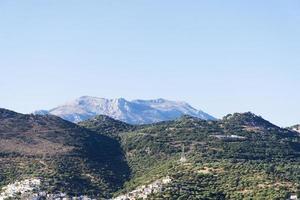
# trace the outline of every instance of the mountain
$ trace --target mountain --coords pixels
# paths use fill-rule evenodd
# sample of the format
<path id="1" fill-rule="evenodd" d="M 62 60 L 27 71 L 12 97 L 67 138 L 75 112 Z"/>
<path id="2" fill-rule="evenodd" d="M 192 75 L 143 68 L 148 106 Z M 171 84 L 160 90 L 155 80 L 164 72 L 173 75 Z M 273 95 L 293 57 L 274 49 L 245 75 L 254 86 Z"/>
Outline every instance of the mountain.
<path id="1" fill-rule="evenodd" d="M 288 128 L 289 129 L 300 133 L 300 124 L 296 125 L 293 126 Z"/>
<path id="2" fill-rule="evenodd" d="M 50 115 L 49 111 L 45 110 L 39 110 L 37 111 L 36 111 L 32 114 L 39 115 Z"/>
<path id="3" fill-rule="evenodd" d="M 200 110 L 197 110 L 188 104 L 184 102 L 169 101 L 164 99 L 148 100 L 138 100 L 128 101 L 122 98 L 116 99 L 107 99 L 94 97 L 84 96 L 75 100 L 47 111 L 43 110 L 34 112 L 34 114 L 50 114 L 58 116 L 66 120 L 73 122 L 78 122 L 86 120 L 91 118 L 97 115 L 106 115 L 118 120 L 131 124 L 148 124 L 163 121 L 172 120 L 182 116 L 183 115 L 188 115 L 197 117 L 201 119 L 210 120 L 215 120 L 215 118 L 204 112 Z"/>
<path id="4" fill-rule="evenodd" d="M 150 199 L 201 199 L 205 200 L 226 199 L 272 199 L 276 200 L 287 199 L 294 194 L 300 194 L 300 135 L 294 131 L 281 128 L 262 118 L 250 112 L 230 114 L 219 120 L 203 120 L 193 116 L 184 115 L 177 119 L 150 124 L 140 125 L 133 125 L 101 115 L 77 124 L 71 123 L 53 115 L 24 115 L 0 108 L 0 199 L 3 192 L 13 191 L 23 185 L 27 186 L 28 178 L 31 178 L 30 184 L 39 184 L 40 180 L 42 185 L 38 190 L 44 191 L 48 194 L 55 194 L 66 193 L 70 196 L 88 195 L 97 199 L 107 199 L 122 200 L 128 198 L 138 199 L 146 197 Z M 61 194 L 58 199 L 64 198 Z M 45 198 L 51 200 L 56 198 Z"/>
<path id="5" fill-rule="evenodd" d="M 256 114 L 249 112 L 245 112 L 247 113 L 238 113 L 230 114 L 225 116 L 222 121 L 225 123 L 229 124 L 233 124 L 241 126 L 245 126 L 261 128 L 266 128 L 264 127 L 271 128 L 279 128 L 279 127 L 275 125 L 264 119 L 260 116 L 254 115 Z"/>
<path id="6" fill-rule="evenodd" d="M 189 116 L 184 116 L 176 120 L 143 126 L 126 134 L 121 134 L 123 147 L 128 155 L 136 155 L 140 153 L 140 156 L 150 155 L 155 157 L 155 162 L 166 159 L 171 155 L 175 155 L 181 152 L 181 145 L 186 145 L 186 151 L 197 152 L 205 157 L 224 159 L 265 160 L 276 159 L 298 159 L 300 156 L 300 139 L 299 135 L 289 130 L 280 128 L 264 119 L 251 113 L 236 113 L 229 116 L 229 115 L 218 121 L 207 121 Z M 141 160 L 138 160 L 137 165 L 142 164 Z M 136 169 L 143 171 L 140 166 Z M 148 149 L 151 153 L 147 153 L 146 148 Z M 145 160 L 146 164 L 149 161 Z"/>
<path id="7" fill-rule="evenodd" d="M 118 138 L 119 134 L 123 132 L 127 132 L 131 130 L 135 130 L 137 127 L 138 126 L 131 125 L 121 121 L 113 119 L 113 118 L 103 115 L 99 115 L 97 116 L 85 121 L 79 122 L 78 125 L 86 128 L 93 131 L 100 133 L 100 134 L 109 136 L 113 137 Z"/>
<path id="8" fill-rule="evenodd" d="M 59 194 L 63 192 L 69 195 L 74 196 L 85 194 L 93 197 L 102 198 L 109 198 L 113 192 L 120 188 L 130 175 L 130 171 L 118 141 L 103 135 L 97 133 L 52 115 L 24 115 L 8 110 L 0 109 L 0 188 L 5 185 L 18 181 L 30 178 L 41 181 L 43 191 L 45 191 L 50 194 Z"/>
<path id="9" fill-rule="evenodd" d="M 158 184 L 162 186 L 154 193 L 148 195 L 148 199 L 286 199 L 292 194 L 299 192 L 300 172 L 299 166 L 300 162 L 300 136 L 291 130 L 283 129 L 252 113 L 248 112 L 228 115 L 217 121 L 208 121 L 185 115 L 178 119 L 149 125 L 138 126 L 134 129 L 119 135 L 121 144 L 132 172 L 132 177 L 118 193 L 121 197 L 133 195 L 142 196 L 147 194 L 146 188 L 156 182 L 167 177 L 170 182 L 166 185 Z"/>

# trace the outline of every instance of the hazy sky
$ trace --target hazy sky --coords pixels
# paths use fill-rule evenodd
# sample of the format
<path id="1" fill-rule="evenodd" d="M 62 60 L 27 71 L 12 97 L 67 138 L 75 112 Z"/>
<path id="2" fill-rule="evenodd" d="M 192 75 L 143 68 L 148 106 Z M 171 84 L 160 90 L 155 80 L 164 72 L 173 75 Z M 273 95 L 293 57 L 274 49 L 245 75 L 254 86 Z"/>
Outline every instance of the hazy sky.
<path id="1" fill-rule="evenodd" d="M 180 0 L 93 0 L 42 0 L 0 0 L 0 106 L 24 113 L 43 108 L 48 109 L 80 96 L 86 95 L 111 98 L 122 97 L 129 99 L 147 99 L 159 97 L 176 100 L 183 100 L 219 118 L 228 113 L 237 112 L 252 111 L 279 125 L 284 126 L 300 123 L 300 0 L 293 0 L 242 0 L 237 1 L 225 0 Z"/>

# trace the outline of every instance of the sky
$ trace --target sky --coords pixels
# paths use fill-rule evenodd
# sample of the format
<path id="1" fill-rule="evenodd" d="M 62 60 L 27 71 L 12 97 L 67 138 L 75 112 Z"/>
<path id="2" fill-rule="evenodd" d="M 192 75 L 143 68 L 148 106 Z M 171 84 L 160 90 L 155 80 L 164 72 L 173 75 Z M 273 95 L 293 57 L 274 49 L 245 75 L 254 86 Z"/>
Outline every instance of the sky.
<path id="1" fill-rule="evenodd" d="M 14 110 L 23 113 L 29 113 L 38 109 L 49 109 L 68 101 L 84 95 L 109 98 L 144 99 L 164 98 L 174 100 L 186 101 L 193 106 L 219 118 L 229 113 L 251 111 L 280 126 L 290 126 L 300 122 L 300 0 L 238 0 L 184 0 L 88 0 L 84 1 L 78 0 L 0 0 L 0 107 Z"/>

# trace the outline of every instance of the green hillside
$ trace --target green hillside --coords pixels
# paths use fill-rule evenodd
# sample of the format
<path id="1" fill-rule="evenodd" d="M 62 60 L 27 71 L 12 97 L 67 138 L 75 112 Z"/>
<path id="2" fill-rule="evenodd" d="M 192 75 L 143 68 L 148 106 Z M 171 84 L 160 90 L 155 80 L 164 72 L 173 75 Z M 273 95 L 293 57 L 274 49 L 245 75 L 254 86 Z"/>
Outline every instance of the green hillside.
<path id="1" fill-rule="evenodd" d="M 32 177 L 39 177 L 43 182 L 42 189 L 50 193 L 65 192 L 73 196 L 84 194 L 97 199 L 105 199 L 135 190 L 138 186 L 147 185 L 166 176 L 171 177 L 171 182 L 161 188 L 159 192 L 149 195 L 148 199 L 273 199 L 285 199 L 292 194 L 299 194 L 300 188 L 300 135 L 296 132 L 281 128 L 252 113 L 238 113 L 225 116 L 222 120 L 214 121 L 207 121 L 188 116 L 172 121 L 162 122 L 155 124 L 139 126 L 132 126 L 105 116 L 99 116 L 76 125 L 53 116 L 22 115 L 8 110 L 0 109 L 0 187 L 16 181 Z"/>
<path id="2" fill-rule="evenodd" d="M 172 178 L 173 182 L 160 193 L 152 196 L 151 199 L 284 199 L 290 194 L 299 192 L 300 174 L 300 137 L 294 132 L 280 128 L 263 119 L 251 113 L 229 115 L 218 121 L 206 121 L 187 116 L 174 121 L 160 123 L 136 128 L 136 130 L 120 134 L 122 147 L 126 153 L 127 160 L 132 171 L 132 177 L 119 193 L 129 192 L 139 186 L 168 175 Z M 186 157 L 186 162 L 180 162 L 181 155 Z M 181 153 L 183 145 L 185 153 Z"/>
<path id="3" fill-rule="evenodd" d="M 93 131 L 95 131 L 99 133 L 101 133 L 101 135 L 105 135 L 118 139 L 120 133 L 132 130 L 135 130 L 138 126 L 131 125 L 121 121 L 113 119 L 113 118 L 103 115 L 99 115 L 89 120 L 88 120 L 80 122 L 77 124 L 79 125 Z"/>
<path id="4" fill-rule="evenodd" d="M 130 170 L 126 162 L 121 148 L 117 141 L 108 137 L 78 126 L 54 116 L 25 115 L 2 109 L 0 111 L 0 187 L 16 181 L 32 177 L 42 178 L 44 190 L 50 193 L 65 192 L 72 196 L 84 194 L 100 198 L 109 198 L 114 191 L 118 190 L 129 177 Z"/>

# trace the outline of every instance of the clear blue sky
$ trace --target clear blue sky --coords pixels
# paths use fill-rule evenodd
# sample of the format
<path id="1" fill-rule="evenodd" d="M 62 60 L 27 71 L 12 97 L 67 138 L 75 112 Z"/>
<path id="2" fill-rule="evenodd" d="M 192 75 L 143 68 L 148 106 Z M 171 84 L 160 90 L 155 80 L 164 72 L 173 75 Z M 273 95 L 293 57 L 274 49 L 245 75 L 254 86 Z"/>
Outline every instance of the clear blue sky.
<path id="1" fill-rule="evenodd" d="M 77 97 L 84 95 L 112 98 L 119 97 L 130 99 L 140 98 L 147 99 L 160 97 L 170 99 L 187 101 L 195 107 L 203 110 L 219 118 L 228 113 L 237 112 L 252 111 L 281 126 L 287 126 L 300 122 L 300 0 L 247 0 L 243 1 L 223 0 L 187 0 L 183 1 L 173 0 L 85 0 L 42 0 L 0 0 L 0 106 L 24 113 L 43 108 L 47 109 Z"/>

